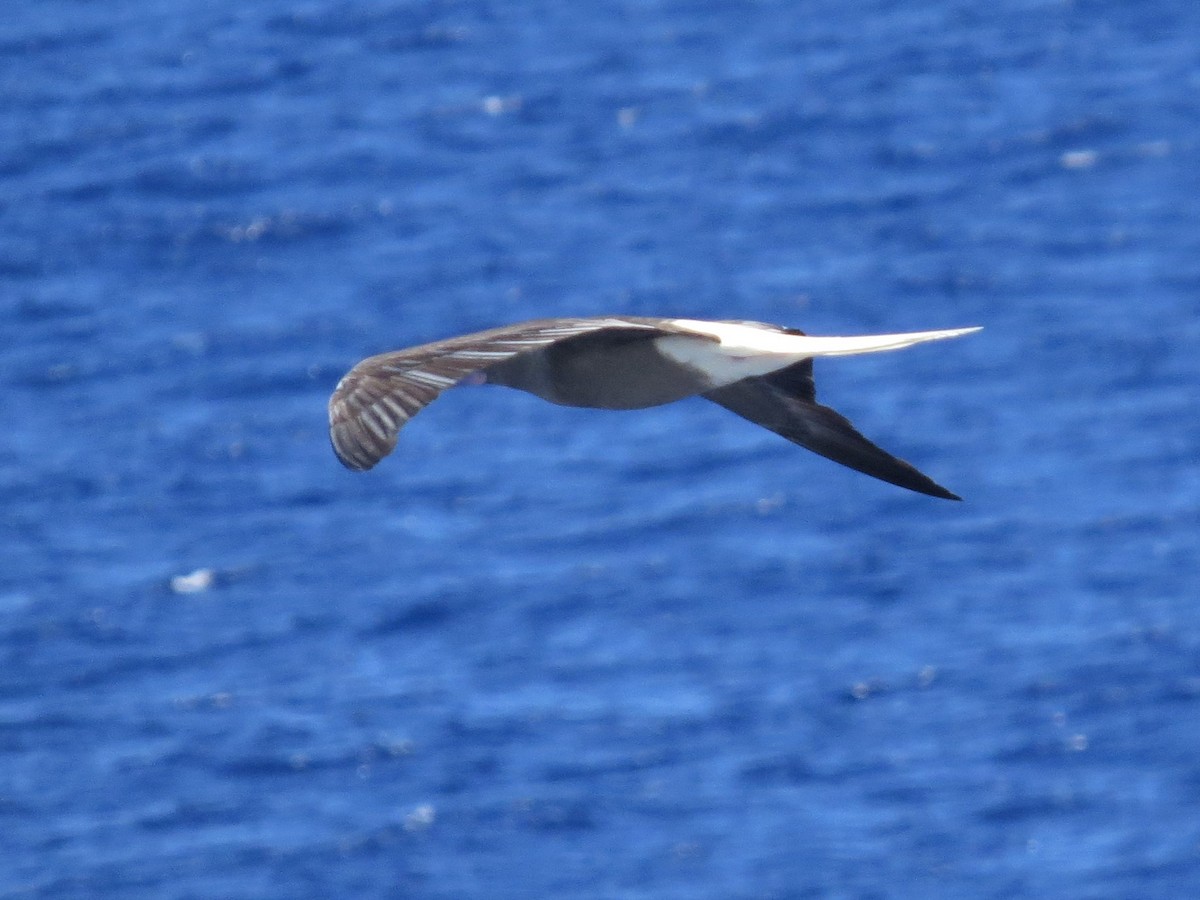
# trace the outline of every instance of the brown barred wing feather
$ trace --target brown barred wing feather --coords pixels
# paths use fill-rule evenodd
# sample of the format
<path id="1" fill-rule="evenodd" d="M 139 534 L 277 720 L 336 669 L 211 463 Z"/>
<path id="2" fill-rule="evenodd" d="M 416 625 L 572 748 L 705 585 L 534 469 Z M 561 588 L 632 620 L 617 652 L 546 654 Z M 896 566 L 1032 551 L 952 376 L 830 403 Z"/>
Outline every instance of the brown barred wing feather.
<path id="1" fill-rule="evenodd" d="M 537 320 L 463 336 L 370 357 L 355 365 L 339 383 L 329 402 L 330 435 L 333 448 L 340 461 L 349 468 L 361 472 L 373 467 L 394 449 L 400 428 L 445 390 L 466 378 L 522 353 L 540 350 L 563 340 L 608 329 L 663 331 L 661 320 L 615 317 Z"/>

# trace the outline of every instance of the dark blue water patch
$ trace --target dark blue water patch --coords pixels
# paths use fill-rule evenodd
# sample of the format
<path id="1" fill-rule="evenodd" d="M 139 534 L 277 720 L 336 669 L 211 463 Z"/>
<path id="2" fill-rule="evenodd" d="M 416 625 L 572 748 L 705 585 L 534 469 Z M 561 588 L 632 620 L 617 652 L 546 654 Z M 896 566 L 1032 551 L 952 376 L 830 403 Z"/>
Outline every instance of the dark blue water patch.
<path id="1" fill-rule="evenodd" d="M 1189 895 L 1196 878 L 1192 710 L 1195 700 L 1193 425 L 1195 284 L 1187 11 L 1180 5 L 902 9 L 724 10 L 708 5 L 527 12 L 469 4 L 216 8 L 184 16 L 158 3 L 127 2 L 102 10 L 40 6 L 4 22 L 11 92 L 0 268 L 12 301 L 0 316 L 11 423 L 0 451 L 6 565 L 0 576 L 0 745 L 9 889 L 32 895 L 591 896 Z M 337 378 L 361 355 L 521 318 L 587 311 L 773 320 L 825 333 L 985 324 L 968 342 L 818 365 L 819 393 L 877 439 L 966 496 L 962 505 L 911 497 L 815 458 L 700 401 L 626 416 L 559 409 L 501 390 L 451 392 L 406 428 L 395 454 L 368 476 L 341 471 L 326 445 L 324 403 Z"/>

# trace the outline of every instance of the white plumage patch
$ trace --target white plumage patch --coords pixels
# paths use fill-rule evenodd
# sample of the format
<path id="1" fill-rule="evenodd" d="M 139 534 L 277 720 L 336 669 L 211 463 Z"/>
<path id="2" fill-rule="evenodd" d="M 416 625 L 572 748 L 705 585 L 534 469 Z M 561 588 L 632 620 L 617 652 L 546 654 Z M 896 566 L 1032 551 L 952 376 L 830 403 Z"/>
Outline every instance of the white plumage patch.
<path id="1" fill-rule="evenodd" d="M 841 337 L 828 337 L 792 334 L 752 324 L 673 319 L 670 324 L 719 340 L 716 345 L 710 340 L 696 340 L 683 335 L 671 335 L 658 338 L 655 343 L 658 350 L 672 360 L 705 373 L 716 388 L 745 378 L 762 376 L 811 357 L 849 355 L 900 349 L 924 342 L 955 337 L 978 331 L 978 327 L 894 334 Z"/>

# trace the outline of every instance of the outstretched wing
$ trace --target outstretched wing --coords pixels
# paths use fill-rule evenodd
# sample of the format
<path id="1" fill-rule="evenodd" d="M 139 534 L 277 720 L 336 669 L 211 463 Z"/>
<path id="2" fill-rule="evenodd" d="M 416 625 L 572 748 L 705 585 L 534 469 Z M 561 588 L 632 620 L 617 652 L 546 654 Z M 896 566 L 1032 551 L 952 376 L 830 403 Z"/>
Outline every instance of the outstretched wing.
<path id="1" fill-rule="evenodd" d="M 910 464 L 886 452 L 859 433 L 847 419 L 832 409 L 816 403 L 812 360 L 808 359 L 766 376 L 747 378 L 725 387 L 706 392 L 703 396 L 748 420 L 768 429 L 809 450 L 855 470 L 907 489 L 941 498 L 957 500 L 961 498 L 939 485 Z"/>
<path id="2" fill-rule="evenodd" d="M 473 374 L 522 353 L 539 350 L 568 339 L 602 331 L 642 331 L 670 333 L 661 320 L 614 317 L 535 320 L 369 357 L 356 365 L 339 382 L 329 402 L 330 434 L 334 450 L 343 465 L 360 472 L 371 468 L 394 449 L 399 431 L 405 423 L 447 389 Z"/>

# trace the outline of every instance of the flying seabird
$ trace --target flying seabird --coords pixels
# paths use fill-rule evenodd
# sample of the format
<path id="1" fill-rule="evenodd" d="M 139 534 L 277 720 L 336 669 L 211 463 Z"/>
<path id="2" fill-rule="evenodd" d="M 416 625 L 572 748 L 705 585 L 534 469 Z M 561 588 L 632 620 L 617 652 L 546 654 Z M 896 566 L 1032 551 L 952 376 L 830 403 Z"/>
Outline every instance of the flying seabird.
<path id="1" fill-rule="evenodd" d="M 841 414 L 816 402 L 812 358 L 892 350 L 979 331 L 976 327 L 897 334 L 843 337 L 808 336 L 799 330 L 755 322 L 612 316 L 534 320 L 368 357 L 353 367 L 339 382 L 329 402 L 331 441 L 339 460 L 351 470 L 367 471 L 394 449 L 400 428 L 446 389 L 460 383 L 492 383 L 520 389 L 559 405 L 609 409 L 641 409 L 699 395 L 820 455 L 874 477 L 914 491 L 946 499 L 961 499 L 907 463 L 866 440 Z"/>

